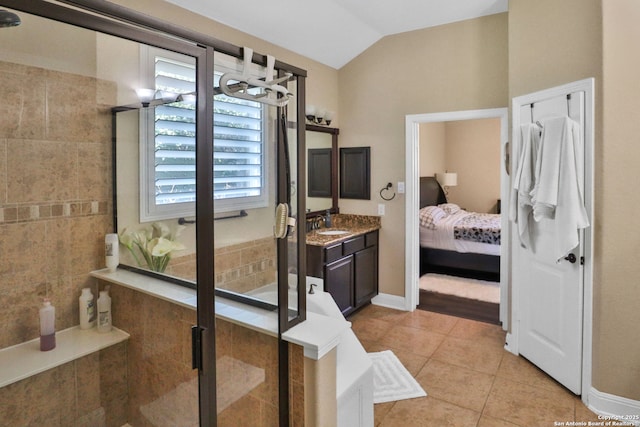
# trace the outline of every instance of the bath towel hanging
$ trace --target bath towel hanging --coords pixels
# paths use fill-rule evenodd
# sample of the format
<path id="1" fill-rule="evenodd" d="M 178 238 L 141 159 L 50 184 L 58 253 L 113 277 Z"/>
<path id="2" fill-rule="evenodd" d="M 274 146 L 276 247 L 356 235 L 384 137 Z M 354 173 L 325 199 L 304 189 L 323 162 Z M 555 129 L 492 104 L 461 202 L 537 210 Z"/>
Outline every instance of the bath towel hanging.
<path id="1" fill-rule="evenodd" d="M 578 179 L 583 167 L 576 161 L 583 158 L 579 124 L 568 117 L 557 117 L 544 120 L 544 127 L 536 160 L 535 183 L 531 196 L 531 200 L 533 204 L 533 217 L 535 221 L 552 220 L 556 231 L 557 250 L 554 254 L 555 259 L 561 260 L 579 244 L 578 230 L 588 227 L 589 222 L 580 185 Z"/>

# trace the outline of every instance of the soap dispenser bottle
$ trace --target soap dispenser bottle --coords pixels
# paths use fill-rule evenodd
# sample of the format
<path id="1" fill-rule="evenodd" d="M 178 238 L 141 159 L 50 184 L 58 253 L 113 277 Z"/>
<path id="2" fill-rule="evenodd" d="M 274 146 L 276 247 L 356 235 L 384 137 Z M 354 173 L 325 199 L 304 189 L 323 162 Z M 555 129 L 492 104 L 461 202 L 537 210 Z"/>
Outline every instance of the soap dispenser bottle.
<path id="1" fill-rule="evenodd" d="M 97 301 L 98 314 L 97 319 L 97 328 L 98 332 L 110 332 L 112 328 L 111 303 L 111 299 L 108 292 L 108 289 L 104 289 L 106 290 L 100 291 L 100 295 Z"/>
<path id="2" fill-rule="evenodd" d="M 332 226 L 331 219 L 331 214 L 330 210 L 326 210 L 326 214 L 324 223 L 326 228 L 330 228 Z"/>
<path id="3" fill-rule="evenodd" d="M 56 347 L 55 326 L 55 307 L 51 303 L 49 299 L 45 298 L 42 306 L 39 311 L 40 323 L 40 351 L 48 351 L 53 349 Z"/>

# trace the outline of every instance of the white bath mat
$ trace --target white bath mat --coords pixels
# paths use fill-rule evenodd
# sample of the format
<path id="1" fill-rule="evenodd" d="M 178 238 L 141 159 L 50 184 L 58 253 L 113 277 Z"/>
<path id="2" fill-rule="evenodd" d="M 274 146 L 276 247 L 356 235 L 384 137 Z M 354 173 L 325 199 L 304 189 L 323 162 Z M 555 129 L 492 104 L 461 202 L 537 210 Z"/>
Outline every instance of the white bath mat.
<path id="1" fill-rule="evenodd" d="M 493 282 L 445 275 L 432 273 L 428 273 L 419 278 L 419 288 L 428 291 L 451 295 L 493 303 L 500 303 L 500 290 L 498 282 Z"/>
<path id="2" fill-rule="evenodd" d="M 427 394 L 391 350 L 387 350 L 379 352 L 368 353 L 373 363 L 374 377 L 374 403 L 380 403 L 426 396 Z"/>

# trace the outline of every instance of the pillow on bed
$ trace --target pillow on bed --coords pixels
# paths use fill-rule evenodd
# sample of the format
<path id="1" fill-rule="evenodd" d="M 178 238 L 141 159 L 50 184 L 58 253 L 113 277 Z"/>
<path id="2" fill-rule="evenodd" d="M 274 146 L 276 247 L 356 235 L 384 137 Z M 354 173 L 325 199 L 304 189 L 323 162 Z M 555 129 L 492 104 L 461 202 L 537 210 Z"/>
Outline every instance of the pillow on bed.
<path id="1" fill-rule="evenodd" d="M 444 210 L 437 206 L 428 206 L 420 209 L 419 216 L 420 225 L 426 228 L 435 230 L 438 222 L 443 218 L 447 216 L 447 214 Z"/>
<path id="2" fill-rule="evenodd" d="M 461 209 L 457 204 L 451 203 L 444 203 L 446 204 L 442 204 L 438 205 L 442 210 L 446 212 L 447 215 L 451 215 L 461 210 Z"/>

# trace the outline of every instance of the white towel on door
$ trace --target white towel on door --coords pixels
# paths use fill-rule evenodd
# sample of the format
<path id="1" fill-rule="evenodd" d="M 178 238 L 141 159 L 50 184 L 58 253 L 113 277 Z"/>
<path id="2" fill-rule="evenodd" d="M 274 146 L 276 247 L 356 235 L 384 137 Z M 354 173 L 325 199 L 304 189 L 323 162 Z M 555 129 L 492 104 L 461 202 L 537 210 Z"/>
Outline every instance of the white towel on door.
<path id="1" fill-rule="evenodd" d="M 513 179 L 512 201 L 509 213 L 510 220 L 517 224 L 518 233 L 522 247 L 531 248 L 531 239 L 530 237 L 533 206 L 531 195 L 535 182 L 535 169 L 540 140 L 540 127 L 532 123 L 527 123 L 520 126 L 521 151 L 518 160 L 516 172 Z"/>
<path id="2" fill-rule="evenodd" d="M 531 200 L 533 204 L 533 217 L 535 221 L 554 220 L 554 225 L 557 251 L 554 255 L 556 259 L 560 260 L 579 244 L 578 230 L 589 227 L 588 215 L 585 208 L 580 181 L 583 169 L 583 165 L 578 162 L 583 160 L 583 145 L 581 140 L 579 124 L 567 117 L 547 118 L 543 123 L 543 131 L 536 161 L 535 180 L 534 188 L 531 194 Z"/>

